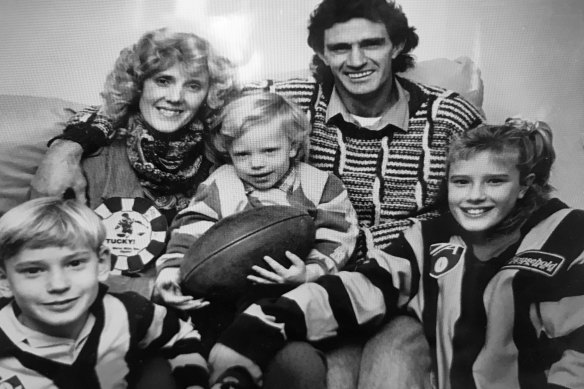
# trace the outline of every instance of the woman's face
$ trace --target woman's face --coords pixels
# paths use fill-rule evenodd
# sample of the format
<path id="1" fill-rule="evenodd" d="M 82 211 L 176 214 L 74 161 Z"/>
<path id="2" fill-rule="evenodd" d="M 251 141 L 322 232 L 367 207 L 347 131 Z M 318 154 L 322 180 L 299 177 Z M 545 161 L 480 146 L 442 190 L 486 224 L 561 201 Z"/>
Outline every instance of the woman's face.
<path id="1" fill-rule="evenodd" d="M 176 64 L 171 67 L 145 80 L 139 103 L 140 110 L 147 123 L 159 132 L 168 133 L 174 132 L 188 124 L 195 116 L 206 98 L 209 88 L 210 78 L 206 67 L 201 66 L 194 71 L 188 71 L 180 64 Z"/>
<path id="2" fill-rule="evenodd" d="M 517 200 L 524 197 L 528 187 L 520 184 L 520 173 L 517 167 L 517 154 L 509 152 L 495 153 L 484 151 L 471 156 L 467 160 L 460 159 L 452 163 L 449 170 L 448 185 L 448 197 L 450 210 L 457 222 L 468 232 L 481 233 L 486 232 L 499 223 L 509 214 L 515 205 Z"/>

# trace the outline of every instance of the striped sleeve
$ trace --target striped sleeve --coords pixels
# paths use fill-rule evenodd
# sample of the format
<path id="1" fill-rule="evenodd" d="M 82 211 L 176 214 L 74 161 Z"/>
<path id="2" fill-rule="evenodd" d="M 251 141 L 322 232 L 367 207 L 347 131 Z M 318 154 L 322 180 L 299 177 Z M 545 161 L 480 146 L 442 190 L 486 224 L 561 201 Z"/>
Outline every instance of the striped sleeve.
<path id="1" fill-rule="evenodd" d="M 168 310 L 164 307 L 153 303 L 144 297 L 134 292 L 128 292 L 114 295 L 124 304 L 128 315 L 131 349 L 136 350 L 142 350 L 146 353 L 151 352 L 159 353 L 170 361 L 175 377 L 185 387 L 198 384 L 204 387 L 208 380 L 208 373 L 207 364 L 201 353 L 200 335 L 190 322 L 180 320 L 173 310 Z"/>
<path id="2" fill-rule="evenodd" d="M 279 298 L 262 300 L 246 309 L 220 337 L 219 343 L 245 358 L 241 365 L 248 366 L 251 360 L 260 368 L 264 368 L 279 349 L 290 339 L 300 340 L 319 341 L 338 336 L 371 330 L 379 325 L 388 314 L 392 314 L 399 306 L 404 306 L 410 299 L 412 284 L 419 281 L 419 277 L 413 278 L 412 264 L 417 263 L 415 258 L 400 258 L 384 253 L 359 264 L 355 272 L 342 271 L 335 275 L 326 275 L 313 282 L 303 284 Z M 403 238 L 403 247 L 396 251 L 413 254 L 415 250 L 407 249 L 409 243 Z"/>
<path id="3" fill-rule="evenodd" d="M 159 271 L 167 267 L 179 267 L 185 254 L 193 243 L 198 239 L 219 220 L 221 207 L 218 187 L 213 181 L 208 180 L 201 184 L 195 196 L 191 201 L 188 207 L 179 212 L 174 219 L 171 225 L 170 237 L 165 254 L 160 257 L 157 261 L 157 270 Z"/>
<path id="4" fill-rule="evenodd" d="M 173 369 L 173 373 L 179 382 L 186 387 L 192 385 L 199 385 L 206 386 L 208 379 L 208 370 L 206 361 L 201 354 L 201 341 L 199 332 L 195 330 L 191 323 L 179 319 L 173 311 L 168 310 L 164 307 L 153 304 L 154 309 L 150 324 L 146 333 L 139 343 L 139 347 L 145 350 L 160 350 L 163 356 L 169 360 Z"/>
<path id="5" fill-rule="evenodd" d="M 558 224 L 540 249 L 542 252 L 553 254 L 564 260 L 562 268 L 552 277 L 546 277 L 541 281 L 536 293 L 538 302 L 531 316 L 532 323 L 538 334 L 544 351 L 548 385 L 554 385 L 559 388 L 584 388 L 584 282 L 584 242 L 581 235 L 584 230 L 584 211 L 572 210 Z"/>
<path id="6" fill-rule="evenodd" d="M 316 230 L 315 245 L 305 260 L 307 265 L 316 264 L 323 270 L 320 275 L 336 273 L 348 260 L 354 250 L 359 230 L 356 213 L 348 197 L 347 191 L 339 178 L 331 174 L 323 172 L 311 167 L 307 167 L 314 173 L 310 175 L 314 180 L 310 184 L 303 183 L 303 190 L 312 198 L 311 192 L 317 187 L 321 187 L 316 206 L 316 213 L 314 219 Z M 315 280 L 316 276 L 308 279 Z"/>

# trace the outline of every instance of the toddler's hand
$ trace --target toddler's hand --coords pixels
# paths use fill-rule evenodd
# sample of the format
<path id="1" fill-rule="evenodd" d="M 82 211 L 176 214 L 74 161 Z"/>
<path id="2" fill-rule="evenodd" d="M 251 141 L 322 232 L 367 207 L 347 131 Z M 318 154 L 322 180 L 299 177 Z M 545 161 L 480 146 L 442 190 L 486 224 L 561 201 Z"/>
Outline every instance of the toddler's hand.
<path id="1" fill-rule="evenodd" d="M 155 293 L 163 300 L 164 304 L 177 309 L 186 311 L 189 310 L 199 309 L 209 305 L 209 302 L 203 299 L 196 299 L 191 296 L 187 296 L 183 295 L 180 286 L 180 268 L 170 267 L 161 270 L 156 279 L 155 284 Z"/>
<path id="2" fill-rule="evenodd" d="M 256 265 L 252 266 L 252 270 L 257 274 L 253 275 L 248 275 L 247 279 L 253 282 L 261 284 L 287 284 L 298 285 L 306 282 L 307 278 L 306 264 L 296 255 L 286 250 L 286 256 L 292 263 L 290 267 L 286 268 L 270 257 L 266 256 L 262 259 L 271 267 L 273 271 L 268 270 Z"/>

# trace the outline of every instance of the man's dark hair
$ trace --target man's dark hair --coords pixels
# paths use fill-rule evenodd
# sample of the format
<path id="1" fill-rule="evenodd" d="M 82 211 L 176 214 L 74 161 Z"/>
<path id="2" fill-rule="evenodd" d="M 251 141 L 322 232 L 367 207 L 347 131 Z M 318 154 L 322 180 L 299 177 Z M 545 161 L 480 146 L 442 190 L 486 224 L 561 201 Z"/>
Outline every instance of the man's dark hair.
<path id="1" fill-rule="evenodd" d="M 384 23 L 392 44 L 396 46 L 403 44 L 402 52 L 392 61 L 392 69 L 394 73 L 404 71 L 414 66 L 415 59 L 410 53 L 418 44 L 418 37 L 414 27 L 409 26 L 408 21 L 400 6 L 393 1 L 379 0 L 323 0 L 311 14 L 308 29 L 309 33 L 307 43 L 315 52 L 323 54 L 324 50 L 324 32 L 335 24 L 346 22 L 355 18 L 363 18 L 375 22 Z M 314 54 L 312 62 L 312 70 L 315 78 L 326 86 L 328 84 L 332 85 L 333 80 L 331 71 L 318 56 Z"/>

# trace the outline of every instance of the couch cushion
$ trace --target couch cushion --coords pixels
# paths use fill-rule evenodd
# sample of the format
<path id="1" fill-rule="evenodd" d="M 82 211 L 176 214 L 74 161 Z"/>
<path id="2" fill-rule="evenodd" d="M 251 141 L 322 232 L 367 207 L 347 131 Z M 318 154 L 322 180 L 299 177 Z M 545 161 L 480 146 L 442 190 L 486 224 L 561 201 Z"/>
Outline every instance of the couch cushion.
<path id="1" fill-rule="evenodd" d="M 83 105 L 55 98 L 9 95 L 0 95 L 0 216 L 12 207 L 21 203 L 28 198 L 29 185 L 38 165 L 47 149 L 47 141 L 62 131 L 66 121 L 74 111 L 81 109 Z"/>
<path id="2" fill-rule="evenodd" d="M 444 58 L 440 58 L 422 61 L 417 62 L 415 67 L 402 74 L 403 77 L 426 84 L 443 87 L 457 92 L 480 109 L 482 108 L 484 92 L 484 87 L 480 70 L 470 58 L 466 57 L 460 57 L 453 60 Z"/>

